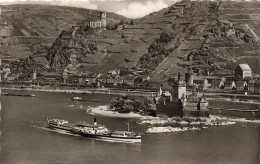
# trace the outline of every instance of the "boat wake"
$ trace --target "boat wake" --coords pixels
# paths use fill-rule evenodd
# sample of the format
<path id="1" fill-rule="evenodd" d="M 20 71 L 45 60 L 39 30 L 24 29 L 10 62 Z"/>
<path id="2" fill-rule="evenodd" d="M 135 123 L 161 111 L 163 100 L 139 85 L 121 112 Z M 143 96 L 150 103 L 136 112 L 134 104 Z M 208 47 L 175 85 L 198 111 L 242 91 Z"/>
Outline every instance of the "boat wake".
<path id="1" fill-rule="evenodd" d="M 139 142 L 129 141 L 115 140 L 103 139 L 99 139 L 95 138 L 95 140 L 108 142 L 113 143 L 121 143 L 134 144 L 142 144 Z"/>
<path id="2" fill-rule="evenodd" d="M 67 135 L 80 137 L 80 135 L 78 134 L 71 133 L 67 131 L 58 129 L 53 129 L 48 127 L 34 126 L 33 127 L 44 130 L 58 133 Z"/>

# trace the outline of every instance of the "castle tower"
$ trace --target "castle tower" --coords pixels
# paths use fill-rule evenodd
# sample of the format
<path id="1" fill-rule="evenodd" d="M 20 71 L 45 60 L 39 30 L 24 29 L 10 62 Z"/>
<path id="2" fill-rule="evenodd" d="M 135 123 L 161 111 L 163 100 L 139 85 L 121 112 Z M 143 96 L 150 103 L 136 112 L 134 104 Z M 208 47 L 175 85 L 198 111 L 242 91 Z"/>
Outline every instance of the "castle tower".
<path id="1" fill-rule="evenodd" d="M 36 70 L 33 70 L 33 73 L 32 80 L 35 81 L 37 80 L 37 74 Z"/>
<path id="2" fill-rule="evenodd" d="M 173 99 L 179 99 L 183 98 L 186 99 L 186 84 L 182 79 L 181 81 L 181 76 L 179 72 L 178 77 L 178 79 L 176 83 L 173 87 L 172 96 Z"/>
<path id="3" fill-rule="evenodd" d="M 66 83 L 68 78 L 68 73 L 64 71 L 62 75 L 63 77 L 63 82 Z"/>
<path id="4" fill-rule="evenodd" d="M 105 28 L 106 26 L 106 12 L 104 11 L 100 11 L 100 16 L 101 26 Z"/>
<path id="5" fill-rule="evenodd" d="M 185 80 L 186 84 L 190 86 L 193 85 L 193 73 L 191 69 L 189 68 L 187 73 L 185 73 Z"/>

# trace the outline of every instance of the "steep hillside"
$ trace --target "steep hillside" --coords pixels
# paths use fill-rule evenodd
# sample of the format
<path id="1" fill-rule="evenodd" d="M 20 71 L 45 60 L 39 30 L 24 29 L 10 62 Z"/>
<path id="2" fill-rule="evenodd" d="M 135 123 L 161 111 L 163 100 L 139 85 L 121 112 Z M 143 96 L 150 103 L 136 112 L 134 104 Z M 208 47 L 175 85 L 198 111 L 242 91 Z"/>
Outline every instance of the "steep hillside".
<path id="1" fill-rule="evenodd" d="M 83 71 L 86 70 L 96 72 L 107 72 L 107 70 L 125 67 L 143 70 L 155 80 L 161 81 L 179 72 L 184 73 L 188 67 L 192 67 L 194 71 L 200 74 L 207 74 L 219 70 L 233 70 L 236 64 L 245 62 L 249 63 L 252 68 L 254 73 L 260 73 L 259 52 L 260 48 L 259 43 L 259 37 L 260 33 L 259 29 L 260 17 L 259 12 L 260 2 L 206 2 L 184 1 L 140 19 L 120 23 L 116 27 L 111 27 L 106 30 L 100 29 L 89 29 L 84 26 L 66 31 L 62 32 L 49 51 L 48 57 L 52 67 L 58 69 L 66 67 L 69 63 L 74 63 L 74 67 L 70 64 L 70 69 Z M 240 10 L 244 10 L 242 15 Z"/>
<path id="2" fill-rule="evenodd" d="M 260 74 L 259 33 L 259 20 L 260 16 L 259 11 L 260 3 L 258 2 L 253 3 L 249 2 L 226 2 L 224 1 L 219 3 L 215 2 L 211 3 L 203 2 L 194 2 L 190 9 L 185 9 L 182 19 L 184 23 L 175 22 L 175 26 L 180 25 L 185 25 L 184 29 L 179 34 L 179 43 L 178 48 L 155 69 L 152 74 L 153 78 L 162 79 L 178 72 L 183 72 L 183 67 L 186 72 L 188 67 L 192 67 L 194 71 L 199 74 L 206 75 L 209 73 L 214 73 L 215 70 L 234 70 L 234 69 L 238 63 L 248 63 L 256 74 Z M 240 14 L 242 10 L 244 14 Z"/>
<path id="3" fill-rule="evenodd" d="M 260 47 L 259 43 L 260 35 L 260 2 L 242 2 L 238 3 L 230 2 L 226 2 L 222 4 L 219 20 L 229 20 L 223 23 L 230 24 L 227 26 L 231 26 L 231 30 L 227 31 L 230 33 L 236 32 L 235 33 L 236 38 L 232 37 L 231 43 L 234 45 L 229 47 L 224 45 L 226 44 L 220 39 L 219 39 L 212 43 L 212 47 L 218 47 L 218 50 L 222 51 L 226 55 L 225 57 L 233 59 L 229 64 L 225 64 L 226 66 L 233 65 L 236 63 L 248 63 L 252 68 L 254 73 L 260 74 Z M 221 45 L 217 44 L 222 41 Z M 229 68 L 231 67 L 226 67 Z"/>
<path id="4" fill-rule="evenodd" d="M 69 29 L 73 25 L 86 21 L 98 19 L 98 15 L 99 11 L 77 8 L 56 6 L 40 5 L 9 5 L 7 6 L 1 6 L 2 10 L 0 17 L 0 56 L 6 59 L 16 59 L 22 57 L 27 57 L 36 53 L 39 56 L 46 56 L 47 50 L 52 44 L 58 36 L 63 29 Z M 108 13 L 108 19 L 111 24 L 119 22 L 123 17 L 112 13 Z M 49 64 L 46 60 L 45 63 Z"/>
<path id="5" fill-rule="evenodd" d="M 212 74 L 216 71 L 224 71 L 233 70 L 238 63 L 248 63 L 253 70 L 253 74 L 260 74 L 260 50 L 259 39 L 260 13 L 259 15 L 260 2 L 240 2 L 220 1 L 216 2 L 206 1 L 191 1 L 185 0 L 160 11 L 139 19 L 121 21 L 115 25 L 116 20 L 124 18 L 110 14 L 107 15 L 108 28 L 89 28 L 86 21 L 81 21 L 80 24 L 72 26 L 62 26 L 69 27 L 62 31 L 47 52 L 39 49 L 32 58 L 36 63 L 61 71 L 65 69 L 75 72 L 81 72 L 88 71 L 100 73 L 105 73 L 109 70 L 124 68 L 124 70 L 150 76 L 153 80 L 160 81 L 165 80 L 179 72 L 183 73 L 187 71 L 188 67 L 193 69 L 195 73 L 202 75 Z M 85 11 L 91 16 L 90 20 L 97 20 L 99 13 L 96 11 Z M 47 55 L 47 59 L 44 65 L 42 62 L 41 54 Z M 19 28 L 21 33 L 26 34 L 23 28 Z M 50 36 L 41 34 L 44 38 Z"/>
<path id="6" fill-rule="evenodd" d="M 168 54 L 171 48 L 171 53 L 175 46 L 174 43 L 180 29 L 174 31 L 172 25 L 176 18 L 182 19 L 179 17 L 181 10 L 176 8 L 176 10 L 172 9 L 176 13 L 164 14 L 170 10 L 168 9 L 164 9 L 156 13 L 150 14 L 150 15 L 140 19 L 125 21 L 127 22 L 122 21 L 114 27 L 110 27 L 106 30 L 100 29 L 88 29 L 84 26 L 80 27 L 77 29 L 71 29 L 62 33 L 53 45 L 48 54 L 49 59 L 53 68 L 63 68 L 69 63 L 71 63 L 70 58 L 72 56 L 77 56 L 75 57 L 80 65 L 76 65 L 83 69 L 98 72 L 106 72 L 107 70 L 124 67 L 131 68 L 137 66 L 147 70 L 147 68 L 144 63 L 142 65 L 139 61 L 148 51 L 149 47 L 157 40 L 164 42 L 164 39 L 160 40 L 161 36 L 163 37 L 165 33 L 163 32 L 170 32 L 170 34 L 165 34 L 173 38 L 171 42 L 172 45 L 167 45 L 167 50 L 164 52 Z M 96 49 L 93 51 L 91 47 Z"/>

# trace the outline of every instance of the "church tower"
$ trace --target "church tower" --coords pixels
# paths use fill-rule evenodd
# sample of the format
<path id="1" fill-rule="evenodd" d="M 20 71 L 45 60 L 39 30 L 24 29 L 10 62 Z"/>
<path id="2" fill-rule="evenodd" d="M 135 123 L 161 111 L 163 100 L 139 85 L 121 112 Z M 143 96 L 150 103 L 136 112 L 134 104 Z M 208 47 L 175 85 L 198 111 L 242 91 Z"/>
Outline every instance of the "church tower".
<path id="1" fill-rule="evenodd" d="M 106 28 L 106 12 L 104 11 L 100 11 L 100 16 L 101 26 L 105 28 Z"/>

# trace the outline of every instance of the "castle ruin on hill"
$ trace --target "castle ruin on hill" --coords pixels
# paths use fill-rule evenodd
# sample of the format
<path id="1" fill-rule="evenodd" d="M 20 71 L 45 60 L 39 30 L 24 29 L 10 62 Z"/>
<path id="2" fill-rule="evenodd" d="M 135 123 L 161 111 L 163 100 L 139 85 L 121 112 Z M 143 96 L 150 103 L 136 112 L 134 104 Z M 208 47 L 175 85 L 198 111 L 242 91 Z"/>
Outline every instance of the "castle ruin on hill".
<path id="1" fill-rule="evenodd" d="M 90 28 L 106 28 L 106 12 L 102 11 L 100 11 L 100 16 L 99 17 L 100 19 L 96 21 L 90 21 L 89 24 Z"/>

